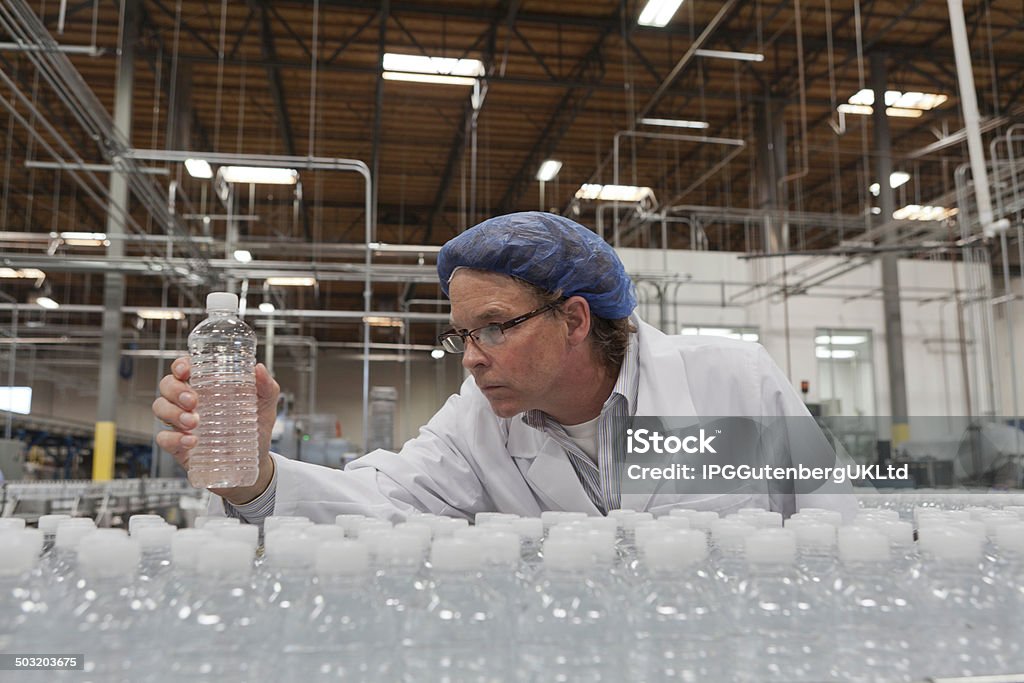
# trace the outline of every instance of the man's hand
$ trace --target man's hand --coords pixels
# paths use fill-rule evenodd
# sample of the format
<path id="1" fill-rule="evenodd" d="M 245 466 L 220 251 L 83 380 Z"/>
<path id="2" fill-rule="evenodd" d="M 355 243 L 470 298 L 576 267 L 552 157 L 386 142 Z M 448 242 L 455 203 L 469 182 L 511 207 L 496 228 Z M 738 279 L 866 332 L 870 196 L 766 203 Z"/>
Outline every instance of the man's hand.
<path id="1" fill-rule="evenodd" d="M 152 408 L 154 415 L 171 429 L 159 432 L 156 437 L 157 444 L 172 455 L 187 470 L 190 451 L 198 443 L 193 431 L 197 427 L 199 419 L 196 413 L 197 396 L 188 383 L 191 371 L 190 359 L 186 356 L 173 361 L 171 374 L 164 376 L 159 384 L 160 396 L 154 402 Z M 235 505 L 244 504 L 256 498 L 265 491 L 273 477 L 274 467 L 270 452 L 271 432 L 276 419 L 276 412 L 280 388 L 263 364 L 257 364 L 255 370 L 257 402 L 259 457 L 259 477 L 253 486 L 210 490 Z"/>

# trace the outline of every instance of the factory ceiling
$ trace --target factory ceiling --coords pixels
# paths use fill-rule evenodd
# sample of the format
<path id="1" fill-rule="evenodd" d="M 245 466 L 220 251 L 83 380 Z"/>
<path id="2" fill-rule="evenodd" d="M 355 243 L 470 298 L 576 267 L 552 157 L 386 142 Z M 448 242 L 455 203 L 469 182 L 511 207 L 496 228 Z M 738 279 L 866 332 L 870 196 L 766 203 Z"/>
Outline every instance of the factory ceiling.
<path id="1" fill-rule="evenodd" d="M 491 0 L 432 2 L 213 0 L 10 0 L 0 12 L 0 125 L 4 131 L 0 188 L 1 267 L 44 270 L 46 278 L 1 279 L 7 325 L 11 308 L 46 288 L 63 307 L 46 315 L 77 324 L 98 323 L 111 272 L 125 276 L 125 326 L 134 325 L 136 309 L 160 306 L 195 310 L 206 289 L 226 284 L 247 293 L 250 307 L 273 302 L 279 310 L 336 311 L 336 317 L 282 318 L 292 332 L 338 342 L 359 340 L 369 231 L 375 311 L 409 312 L 406 338 L 399 327 L 379 326 L 374 340 L 431 343 L 446 312 L 431 272 L 437 246 L 485 216 L 542 208 L 572 215 L 626 246 L 661 247 L 661 223 L 644 219 L 664 213 L 669 247 L 740 251 L 829 249 L 858 239 L 877 225 L 869 186 L 877 177 L 872 117 L 862 114 L 875 77 L 891 91 L 893 169 L 910 176 L 895 192 L 895 206 L 956 206 L 956 172 L 967 160 L 947 4 L 941 0 L 836 2 L 828 0 L 686 0 L 664 28 L 638 24 L 644 2 L 599 0 Z M 1008 130 L 1024 108 L 1024 13 L 1019 1 L 969 2 L 964 6 L 982 123 L 992 136 Z M 461 82 L 441 84 L 394 79 L 417 67 L 389 62 L 388 54 L 480 61 Z M 225 182 L 226 166 L 294 167 L 296 184 Z M 651 188 L 641 201 L 611 205 L 577 196 L 584 184 L 616 184 Z M 905 240 L 960 236 L 952 220 L 903 231 Z M 208 161 L 215 178 L 194 179 L 182 162 L 188 157 Z M 314 276 L 315 287 L 268 285 L 271 276 Z M 119 192 L 110 167 L 127 171 L 127 209 L 116 210 Z M 547 158 L 562 162 L 556 177 L 542 184 L 535 176 Z M 785 244 L 774 243 L 764 215 L 788 225 Z M 60 233 L 105 233 L 94 246 Z M 703 122 L 699 129 L 659 125 L 651 120 Z M 172 324 L 187 330 L 199 313 Z"/>

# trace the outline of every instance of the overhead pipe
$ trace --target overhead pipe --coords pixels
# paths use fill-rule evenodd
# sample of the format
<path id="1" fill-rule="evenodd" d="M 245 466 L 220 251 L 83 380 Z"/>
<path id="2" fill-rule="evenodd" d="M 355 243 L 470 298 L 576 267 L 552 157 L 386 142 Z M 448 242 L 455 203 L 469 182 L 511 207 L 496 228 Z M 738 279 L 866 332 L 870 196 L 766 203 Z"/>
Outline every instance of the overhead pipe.
<path id="1" fill-rule="evenodd" d="M 963 8 L 962 0 L 947 0 L 949 11 L 961 106 L 963 112 L 971 172 L 974 185 L 980 223 L 985 237 L 991 238 L 1009 228 L 1009 221 L 1005 218 L 998 221 L 994 220 L 985 158 L 980 129 L 980 121 L 970 53 L 970 49 Z"/>

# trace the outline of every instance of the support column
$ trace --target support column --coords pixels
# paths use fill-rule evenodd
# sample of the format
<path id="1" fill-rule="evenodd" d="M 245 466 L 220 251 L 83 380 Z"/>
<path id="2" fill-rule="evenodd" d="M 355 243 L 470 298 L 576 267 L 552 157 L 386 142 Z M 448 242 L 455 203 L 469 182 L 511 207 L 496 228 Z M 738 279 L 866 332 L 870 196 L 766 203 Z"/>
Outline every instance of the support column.
<path id="1" fill-rule="evenodd" d="M 102 343 L 97 416 L 93 454 L 92 478 L 98 482 L 113 479 L 116 445 L 116 424 L 122 328 L 121 308 L 124 302 L 125 277 L 120 273 L 107 273 L 104 277 L 103 339 Z M 135 49 L 138 39 L 141 15 L 140 8 L 141 0 L 125 0 L 123 8 L 123 23 L 120 29 L 119 49 L 116 82 L 114 121 L 118 134 L 130 143 L 135 60 Z M 115 170 L 111 174 L 109 188 L 110 199 L 108 207 L 106 229 L 110 242 L 107 252 L 108 256 L 115 259 L 124 255 L 124 241 L 119 237 L 125 233 L 125 217 L 128 211 L 129 194 L 126 175 Z"/>
<path id="2" fill-rule="evenodd" d="M 890 397 L 890 411 L 892 418 L 892 448 L 896 447 L 910 438 L 908 415 L 897 253 L 886 253 L 881 256 L 883 301 L 886 341 L 888 378 Z M 891 136 L 886 112 L 885 93 L 888 88 L 887 54 L 874 52 L 871 56 L 871 82 L 874 93 L 874 103 L 872 116 L 876 177 L 879 187 L 880 220 L 883 224 L 893 220 L 894 204 L 894 194 L 890 184 L 892 169 Z M 883 244 L 893 244 L 899 242 L 900 234 L 895 230 L 883 237 Z"/>
<path id="3" fill-rule="evenodd" d="M 764 98 L 758 108 L 757 151 L 757 174 L 758 208 L 765 212 L 763 219 L 763 238 L 766 251 L 772 253 L 788 251 L 788 226 L 778 217 L 778 208 L 785 205 L 784 188 L 780 188 L 778 181 L 787 174 L 786 138 L 785 123 L 785 105 L 773 103 L 771 93 L 766 89 Z"/>

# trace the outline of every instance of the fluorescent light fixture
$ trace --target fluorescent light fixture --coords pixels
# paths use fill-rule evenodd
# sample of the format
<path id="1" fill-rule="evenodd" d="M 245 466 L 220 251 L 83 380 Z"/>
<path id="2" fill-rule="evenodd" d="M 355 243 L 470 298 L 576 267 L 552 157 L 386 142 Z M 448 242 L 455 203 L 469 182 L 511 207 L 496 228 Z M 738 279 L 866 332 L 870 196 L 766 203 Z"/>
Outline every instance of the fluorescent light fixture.
<path id="1" fill-rule="evenodd" d="M 916 118 L 922 116 L 924 111 L 929 111 L 945 103 L 948 99 L 946 95 L 913 91 L 906 92 L 891 90 L 887 90 L 885 94 L 886 114 L 891 117 Z M 848 114 L 869 115 L 873 113 L 874 95 L 874 90 L 865 88 L 860 90 L 849 98 L 847 103 L 838 106 L 838 111 Z"/>
<path id="2" fill-rule="evenodd" d="M 265 283 L 271 286 L 314 286 L 316 283 L 316 279 L 312 277 L 288 276 L 272 276 L 266 278 Z"/>
<path id="3" fill-rule="evenodd" d="M 587 200 L 632 202 L 639 202 L 646 198 L 653 196 L 653 190 L 649 187 L 617 185 L 584 184 L 575 194 L 575 198 Z"/>
<path id="4" fill-rule="evenodd" d="M 382 75 L 383 80 L 413 82 L 446 85 L 473 86 L 477 79 L 469 77 L 443 75 L 385 71 Z"/>
<path id="5" fill-rule="evenodd" d="M 274 304 L 270 302 L 261 302 L 258 307 L 259 311 L 265 313 L 271 313 L 276 310 Z"/>
<path id="6" fill-rule="evenodd" d="M 251 251 L 239 249 L 234 251 L 233 256 L 236 261 L 243 263 L 248 263 L 252 261 Z"/>
<path id="7" fill-rule="evenodd" d="M 822 345 L 856 345 L 861 344 L 867 341 L 867 337 L 860 335 L 821 335 L 815 337 L 815 343 Z"/>
<path id="8" fill-rule="evenodd" d="M 431 357 L 437 360 L 443 359 L 446 354 L 445 350 L 438 348 L 436 348 L 431 351 Z"/>
<path id="9" fill-rule="evenodd" d="M 873 111 L 872 107 L 868 105 L 843 103 L 843 104 L 838 105 L 837 110 L 842 113 L 848 114 L 865 115 L 871 115 Z"/>
<path id="10" fill-rule="evenodd" d="M 554 159 L 548 159 L 541 164 L 536 176 L 536 180 L 543 182 L 549 182 L 555 178 L 559 172 L 562 166 L 562 162 Z"/>
<path id="11" fill-rule="evenodd" d="M 918 118 L 922 116 L 924 112 L 922 110 L 891 107 L 886 108 L 886 115 L 890 117 L 907 118 Z"/>
<path id="12" fill-rule="evenodd" d="M 138 317 L 147 320 L 182 320 L 186 317 L 183 312 L 179 310 L 165 309 L 140 309 L 137 313 Z"/>
<path id="13" fill-rule="evenodd" d="M 191 177 L 199 179 L 209 179 L 213 177 L 213 172 L 209 163 L 205 159 L 190 158 L 185 160 L 184 164 L 187 171 Z"/>
<path id="14" fill-rule="evenodd" d="M 35 303 L 43 308 L 52 310 L 60 308 L 60 304 L 53 299 L 48 296 L 40 296 L 36 298 Z"/>
<path id="15" fill-rule="evenodd" d="M 110 243 L 105 233 L 89 232 L 73 232 L 59 232 L 59 238 L 66 244 L 70 246 L 109 246 Z M 57 237 L 58 235 L 51 233 L 51 237 Z"/>
<path id="16" fill-rule="evenodd" d="M 383 68 L 385 72 L 400 72 L 426 74 L 470 77 L 470 83 L 476 77 L 481 77 L 486 73 L 482 60 L 464 58 L 460 59 L 395 53 L 385 53 L 383 60 Z"/>
<path id="17" fill-rule="evenodd" d="M 221 177 L 228 183 L 253 184 L 295 185 L 298 179 L 298 173 L 295 169 L 268 167 L 229 166 L 220 168 Z"/>
<path id="18" fill-rule="evenodd" d="M 911 177 L 909 173 L 896 171 L 890 174 L 890 188 L 895 189 L 907 183 Z M 869 185 L 869 190 L 873 196 L 878 196 L 880 191 L 880 184 L 876 182 Z"/>
<path id="19" fill-rule="evenodd" d="M 373 327 L 397 327 L 399 328 L 403 326 L 403 322 L 401 319 L 383 316 L 364 316 L 362 321 Z"/>
<path id="20" fill-rule="evenodd" d="M 695 55 L 699 57 L 725 59 L 740 61 L 759 62 L 764 62 L 764 55 L 760 53 L 752 53 L 742 52 L 699 49 L 695 51 Z"/>
<path id="21" fill-rule="evenodd" d="M 958 214 L 958 209 L 927 205 L 925 206 L 911 204 L 894 211 L 893 218 L 897 220 L 928 221 L 937 221 L 945 219 Z"/>
<path id="22" fill-rule="evenodd" d="M 642 11 L 638 19 L 638 24 L 643 26 L 658 27 L 664 27 L 670 22 L 673 16 L 681 4 L 683 0 L 649 0 L 647 4 Z"/>
<path id="23" fill-rule="evenodd" d="M 32 388 L 27 386 L 0 386 L 0 410 L 21 414 L 29 414 L 31 409 Z"/>
<path id="24" fill-rule="evenodd" d="M 0 267 L 0 279 L 26 279 L 41 280 L 46 278 L 45 273 L 40 270 L 32 268 L 20 269 L 15 269 L 7 267 Z"/>
<path id="25" fill-rule="evenodd" d="M 670 127 L 694 129 L 705 129 L 709 128 L 709 123 L 705 121 L 675 119 L 653 118 L 642 118 L 637 122 L 642 125 L 648 125 Z"/>
<path id="26" fill-rule="evenodd" d="M 837 349 L 831 350 L 825 347 L 818 346 L 815 350 L 816 357 L 820 359 L 849 359 L 854 358 L 857 354 L 856 350 L 846 349 Z"/>

